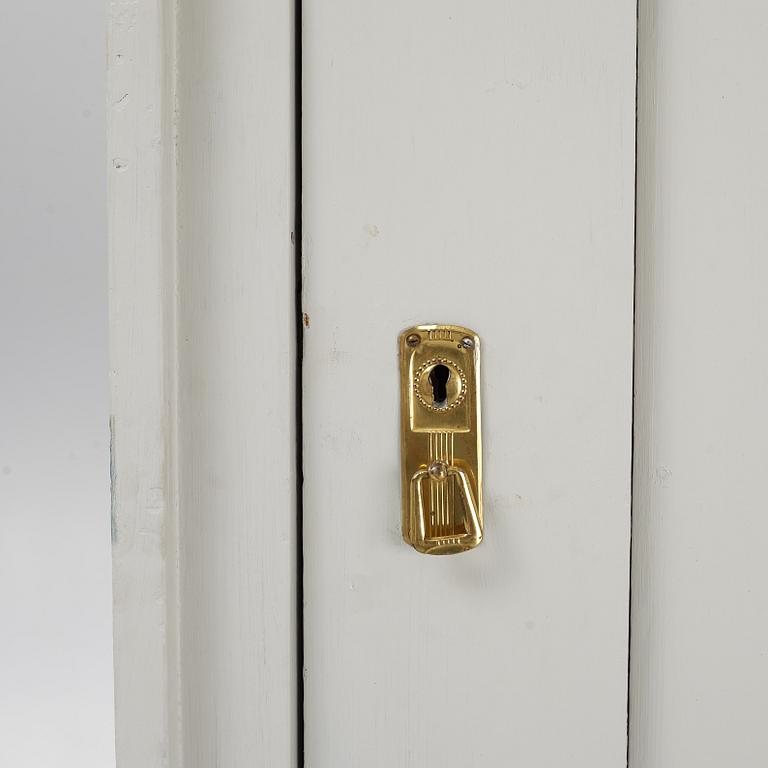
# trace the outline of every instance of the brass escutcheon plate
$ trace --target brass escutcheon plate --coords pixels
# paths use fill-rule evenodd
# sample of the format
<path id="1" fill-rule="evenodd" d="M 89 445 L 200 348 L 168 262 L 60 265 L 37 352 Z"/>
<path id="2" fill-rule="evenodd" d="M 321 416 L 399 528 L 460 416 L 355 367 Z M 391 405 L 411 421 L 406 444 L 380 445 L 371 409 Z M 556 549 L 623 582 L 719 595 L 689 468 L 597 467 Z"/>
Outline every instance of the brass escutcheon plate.
<path id="1" fill-rule="evenodd" d="M 431 554 L 451 554 L 465 551 L 479 545 L 483 535 L 480 407 L 479 377 L 480 373 L 480 339 L 471 329 L 455 325 L 421 325 L 404 330 L 399 337 L 400 362 L 401 422 L 402 527 L 403 539 L 420 552 Z"/>

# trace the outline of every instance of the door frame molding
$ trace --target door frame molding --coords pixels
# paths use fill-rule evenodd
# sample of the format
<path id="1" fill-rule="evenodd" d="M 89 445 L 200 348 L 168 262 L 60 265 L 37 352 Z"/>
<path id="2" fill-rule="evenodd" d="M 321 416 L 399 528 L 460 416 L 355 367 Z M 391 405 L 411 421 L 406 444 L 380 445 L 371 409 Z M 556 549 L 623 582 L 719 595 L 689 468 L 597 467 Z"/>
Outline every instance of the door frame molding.
<path id="1" fill-rule="evenodd" d="M 111 438 L 116 744 L 118 766 L 241 765 L 247 761 L 267 765 L 295 764 L 297 747 L 295 382 L 294 275 L 295 153 L 294 55 L 295 7 L 263 0 L 191 1 L 112 0 L 109 11 L 108 60 L 108 146 Z"/>

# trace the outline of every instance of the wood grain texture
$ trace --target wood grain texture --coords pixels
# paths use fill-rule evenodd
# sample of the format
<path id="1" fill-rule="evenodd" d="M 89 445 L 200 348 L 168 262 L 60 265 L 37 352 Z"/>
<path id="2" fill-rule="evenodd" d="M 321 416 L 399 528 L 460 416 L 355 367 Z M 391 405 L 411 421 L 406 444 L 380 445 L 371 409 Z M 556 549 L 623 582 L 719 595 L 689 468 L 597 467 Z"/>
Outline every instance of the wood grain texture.
<path id="1" fill-rule="evenodd" d="M 304 375 L 306 712 L 308 768 L 458 768 L 508 765 L 615 768 L 625 762 L 632 351 L 635 76 L 635 4 L 631 2 L 424 3 L 310 0 L 304 3 L 304 187 L 306 350 Z M 426 322 L 453 322 L 473 327 L 483 338 L 486 540 L 476 551 L 435 559 L 416 553 L 400 540 L 397 334 L 406 326 Z"/>
<path id="2" fill-rule="evenodd" d="M 294 765 L 296 760 L 295 547 L 293 252 L 294 151 L 293 130 L 293 15 L 290 5 L 234 0 L 155 4 L 139 0 L 111 5 L 110 88 L 114 109 L 110 119 L 110 239 L 114 416 L 115 630 L 118 765 L 124 768 Z"/>
<path id="3" fill-rule="evenodd" d="M 633 546 L 630 765 L 634 768 L 687 768 L 764 765 L 768 751 L 766 691 L 768 687 L 768 560 L 766 556 L 765 474 L 768 461 L 768 364 L 767 329 L 768 237 L 765 212 L 768 207 L 768 114 L 764 96 L 768 72 L 768 7 L 761 3 L 672 2 L 640 2 L 639 55 L 635 498 Z"/>

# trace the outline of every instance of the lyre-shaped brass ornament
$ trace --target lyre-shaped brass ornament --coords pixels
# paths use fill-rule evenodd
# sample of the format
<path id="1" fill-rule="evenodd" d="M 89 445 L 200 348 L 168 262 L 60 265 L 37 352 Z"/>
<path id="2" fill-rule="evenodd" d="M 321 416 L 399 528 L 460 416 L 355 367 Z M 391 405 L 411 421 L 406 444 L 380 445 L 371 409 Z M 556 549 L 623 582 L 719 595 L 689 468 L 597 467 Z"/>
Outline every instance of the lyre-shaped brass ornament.
<path id="1" fill-rule="evenodd" d="M 423 325 L 408 329 L 400 335 L 401 433 L 403 513 L 403 538 L 418 551 L 429 554 L 452 554 L 473 548 L 481 542 L 483 533 L 479 372 L 480 339 L 472 330 L 455 325 Z"/>

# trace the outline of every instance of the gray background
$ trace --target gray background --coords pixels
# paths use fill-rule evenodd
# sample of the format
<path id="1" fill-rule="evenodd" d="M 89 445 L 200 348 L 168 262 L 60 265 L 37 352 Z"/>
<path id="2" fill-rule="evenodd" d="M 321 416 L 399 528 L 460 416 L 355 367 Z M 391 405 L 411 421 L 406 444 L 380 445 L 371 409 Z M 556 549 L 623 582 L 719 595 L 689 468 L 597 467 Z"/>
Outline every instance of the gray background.
<path id="1" fill-rule="evenodd" d="M 108 767 L 114 765 L 111 652 L 111 587 L 109 534 L 107 298 L 105 199 L 105 62 L 106 4 L 101 0 L 2 2 L 0 6 L 0 402 L 0 765 L 12 768 Z"/>

